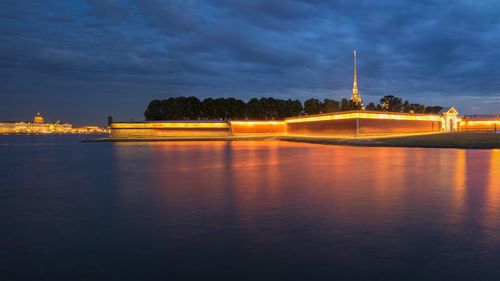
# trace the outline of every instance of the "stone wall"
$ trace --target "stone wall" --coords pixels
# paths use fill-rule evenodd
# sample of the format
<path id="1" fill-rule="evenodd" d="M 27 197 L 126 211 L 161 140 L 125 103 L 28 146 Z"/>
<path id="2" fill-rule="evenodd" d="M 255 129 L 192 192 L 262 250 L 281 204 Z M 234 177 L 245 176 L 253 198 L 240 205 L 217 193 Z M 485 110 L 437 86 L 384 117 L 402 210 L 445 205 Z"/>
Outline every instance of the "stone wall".
<path id="1" fill-rule="evenodd" d="M 437 132 L 441 131 L 441 122 L 435 121 L 399 120 L 370 119 L 369 119 L 359 119 L 359 134 L 388 134 L 411 133 Z"/>
<path id="2" fill-rule="evenodd" d="M 234 135 L 257 134 L 262 134 L 279 135 L 286 134 L 286 125 L 284 121 L 231 121 L 231 130 Z"/>
<path id="3" fill-rule="evenodd" d="M 231 135 L 229 123 L 225 122 L 174 122 L 171 121 L 167 122 L 145 122 L 123 123 L 115 123 L 111 124 L 110 136 L 114 138 L 151 138 L 174 137 L 225 137 Z"/>
<path id="4" fill-rule="evenodd" d="M 329 120 L 321 121 L 305 122 L 301 122 L 287 123 L 287 133 L 290 135 L 300 135 L 317 134 L 326 135 L 345 134 L 352 135 L 356 134 L 356 119 L 343 119 L 341 120 Z"/>
<path id="5" fill-rule="evenodd" d="M 467 120 L 460 123 L 460 131 L 500 131 L 500 119 L 494 120 L 496 119 L 493 119 L 489 120 L 474 120 L 469 121 Z"/>
<path id="6" fill-rule="evenodd" d="M 289 118 L 283 121 L 180 121 L 113 123 L 111 127 L 111 137 L 118 138 L 151 138 L 174 137 L 217 137 L 251 135 L 346 135 L 396 134 L 433 132 L 438 132 L 442 130 L 442 117 L 438 115 L 413 114 L 363 111 L 344 112 Z"/>

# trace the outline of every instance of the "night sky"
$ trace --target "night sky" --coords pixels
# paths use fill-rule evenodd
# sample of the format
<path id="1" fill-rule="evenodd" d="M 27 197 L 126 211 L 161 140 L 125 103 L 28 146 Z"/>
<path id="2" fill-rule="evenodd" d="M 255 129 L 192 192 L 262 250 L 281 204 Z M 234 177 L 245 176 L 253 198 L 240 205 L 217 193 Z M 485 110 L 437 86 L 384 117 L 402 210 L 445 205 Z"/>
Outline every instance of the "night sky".
<path id="1" fill-rule="evenodd" d="M 302 1 L 254 0 L 250 1 L 128 0 L 47 1 L 0 0 L 0 120 L 29 120 L 38 110 L 50 121 L 63 120 L 78 124 L 104 124 L 110 114 L 117 120 L 143 120 L 143 113 L 150 100 L 182 95 L 193 95 L 199 97 L 235 97 L 245 99 L 267 96 L 305 100 L 312 97 L 338 99 L 350 96 L 352 85 L 352 50 L 358 49 L 358 74 L 360 93 L 365 103 L 378 101 L 385 92 L 428 105 L 456 106 L 460 113 L 500 113 L 500 1 L 482 1 L 383 1 L 324 1 L 316 0 Z"/>

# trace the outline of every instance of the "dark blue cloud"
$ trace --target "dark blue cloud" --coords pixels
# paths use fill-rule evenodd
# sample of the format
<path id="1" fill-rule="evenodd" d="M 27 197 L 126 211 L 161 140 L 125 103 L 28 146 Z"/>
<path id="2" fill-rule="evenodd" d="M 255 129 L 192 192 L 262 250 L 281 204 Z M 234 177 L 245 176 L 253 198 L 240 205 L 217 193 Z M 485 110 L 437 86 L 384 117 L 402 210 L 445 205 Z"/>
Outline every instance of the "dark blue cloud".
<path id="1" fill-rule="evenodd" d="M 33 112 L 41 111 L 50 119 L 64 119 L 76 122 L 104 122 L 109 113 L 118 119 L 139 118 L 150 99 L 180 95 L 195 95 L 201 98 L 212 96 L 234 96 L 246 99 L 255 96 L 270 96 L 305 99 L 312 97 L 339 98 L 349 96 L 352 76 L 352 49 L 358 49 L 359 80 L 360 92 L 366 101 L 375 101 L 386 92 L 428 104 L 455 105 L 463 112 L 500 112 L 500 54 L 497 50 L 500 43 L 500 5 L 495 1 L 376 1 L 264 0 L 248 1 L 226 0 L 199 1 L 179 0 L 168 1 L 154 0 L 149 1 L 131 0 L 19 1 L 0 2 L 0 119 L 27 119 Z"/>

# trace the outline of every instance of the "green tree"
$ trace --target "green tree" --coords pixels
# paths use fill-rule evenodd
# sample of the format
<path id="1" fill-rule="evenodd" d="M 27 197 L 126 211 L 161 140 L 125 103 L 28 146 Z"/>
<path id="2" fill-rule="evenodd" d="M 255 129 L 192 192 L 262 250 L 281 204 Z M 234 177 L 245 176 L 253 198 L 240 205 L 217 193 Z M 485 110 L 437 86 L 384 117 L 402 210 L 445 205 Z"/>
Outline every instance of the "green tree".
<path id="1" fill-rule="evenodd" d="M 263 110 L 260 102 L 259 99 L 255 98 L 253 98 L 249 100 L 246 105 L 246 114 L 248 118 L 248 119 L 255 120 L 264 119 L 263 112 Z"/>
<path id="2" fill-rule="evenodd" d="M 207 98 L 202 101 L 201 112 L 202 118 L 207 119 L 216 119 L 217 117 L 217 113 L 215 109 L 215 104 L 214 99 L 210 98 Z"/>
<path id="3" fill-rule="evenodd" d="M 322 104 L 322 110 L 320 110 L 324 113 L 327 113 L 336 112 L 340 110 L 340 102 L 338 101 L 326 98 L 325 98 Z"/>
<path id="4" fill-rule="evenodd" d="M 346 98 L 343 98 L 340 102 L 340 111 L 349 111 L 350 109 L 350 100 Z"/>
<path id="5" fill-rule="evenodd" d="M 424 112 L 425 114 L 425 106 L 420 104 L 415 103 L 411 103 L 410 106 L 410 112 L 423 114 Z"/>
<path id="6" fill-rule="evenodd" d="M 440 106 L 429 106 L 425 108 L 425 113 L 430 114 L 435 114 L 439 113 L 440 110 L 444 108 Z"/>
<path id="7" fill-rule="evenodd" d="M 318 99 L 312 98 L 307 100 L 306 100 L 304 104 L 304 110 L 306 114 L 311 115 L 315 114 L 319 114 L 321 111 L 322 106 L 320 101 Z"/>
<path id="8" fill-rule="evenodd" d="M 371 111 L 377 111 L 377 109 L 376 105 L 372 102 L 371 102 L 366 106 L 366 110 Z"/>
<path id="9" fill-rule="evenodd" d="M 353 100 L 349 100 L 349 110 L 361 110 L 362 108 L 362 104 L 359 102 L 354 102 Z"/>
<path id="10" fill-rule="evenodd" d="M 386 95 L 381 99 L 380 100 L 380 104 L 383 111 L 396 112 L 400 112 L 402 107 L 402 102 L 401 98 L 396 97 L 392 95 Z"/>
<path id="11" fill-rule="evenodd" d="M 410 104 L 408 100 L 404 100 L 406 101 L 402 104 L 401 111 L 405 113 L 409 113 L 412 109 Z"/>
<path id="12" fill-rule="evenodd" d="M 164 114 L 163 110 L 165 105 L 163 101 L 158 100 L 154 100 L 149 103 L 149 104 L 144 114 L 146 120 L 149 121 L 159 120 L 163 120 Z"/>

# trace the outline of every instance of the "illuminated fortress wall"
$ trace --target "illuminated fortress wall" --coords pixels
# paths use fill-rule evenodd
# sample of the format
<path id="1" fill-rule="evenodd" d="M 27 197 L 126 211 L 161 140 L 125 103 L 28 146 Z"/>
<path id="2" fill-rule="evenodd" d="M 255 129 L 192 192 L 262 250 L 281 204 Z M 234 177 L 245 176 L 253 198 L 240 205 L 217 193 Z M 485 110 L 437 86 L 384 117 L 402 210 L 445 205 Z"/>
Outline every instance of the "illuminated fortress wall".
<path id="1" fill-rule="evenodd" d="M 111 124 L 111 138 L 151 138 L 174 137 L 215 137 L 259 135 L 353 135 L 417 133 L 442 131 L 442 116 L 431 114 L 414 114 L 362 111 L 343 112 L 288 118 L 283 121 L 195 121 L 168 121 L 146 122 L 123 122 Z"/>
<path id="2" fill-rule="evenodd" d="M 299 122 L 287 123 L 287 132 L 289 135 L 298 134 L 296 135 L 319 134 L 331 135 L 340 134 L 347 134 L 352 135 L 356 134 L 356 119 L 327 120 L 317 121 L 308 121 L 305 119 Z"/>
<path id="3" fill-rule="evenodd" d="M 231 126 L 231 130 L 234 135 L 259 134 L 281 135 L 286 134 L 286 125 L 284 121 L 230 121 Z"/>
<path id="4" fill-rule="evenodd" d="M 310 134 L 333 135 L 378 134 L 407 133 L 436 132 L 441 131 L 441 121 L 442 119 L 440 115 L 424 114 L 415 114 L 393 113 L 362 111 L 351 111 L 338 113 L 324 114 L 286 119 L 287 131 L 289 135 L 297 134 L 299 135 Z"/>
<path id="5" fill-rule="evenodd" d="M 463 131 L 500 131 L 500 115 L 483 115 L 485 116 L 480 116 L 473 118 L 469 118 L 466 116 L 460 123 L 460 130 Z"/>
<path id="6" fill-rule="evenodd" d="M 223 137 L 231 135 L 230 128 L 230 124 L 227 122 L 205 122 L 201 121 L 189 122 L 183 122 L 170 121 L 166 122 L 127 122 L 111 123 L 111 137 L 116 138 L 151 138 L 174 137 Z"/>
<path id="7" fill-rule="evenodd" d="M 404 120 L 391 120 L 369 119 L 359 119 L 359 134 L 382 134 L 393 133 L 397 134 L 402 133 L 416 133 L 433 132 L 437 132 L 441 130 L 441 122 L 437 121 L 426 121 Z"/>

